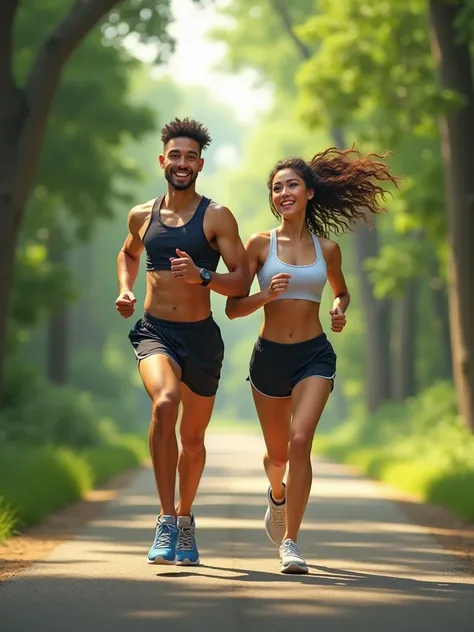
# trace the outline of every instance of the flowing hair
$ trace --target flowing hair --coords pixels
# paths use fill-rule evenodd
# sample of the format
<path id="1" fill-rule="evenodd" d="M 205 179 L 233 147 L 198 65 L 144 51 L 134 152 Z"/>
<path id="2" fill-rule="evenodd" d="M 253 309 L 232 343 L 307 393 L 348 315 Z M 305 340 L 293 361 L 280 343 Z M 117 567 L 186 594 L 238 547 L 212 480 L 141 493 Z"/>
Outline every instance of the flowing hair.
<path id="1" fill-rule="evenodd" d="M 398 187 L 399 177 L 392 175 L 389 167 L 383 160 L 387 154 L 379 155 L 374 153 L 364 156 L 354 148 L 343 150 L 332 147 L 323 152 L 316 154 L 309 163 L 300 158 L 289 158 L 278 162 L 270 174 L 268 181 L 270 207 L 275 217 L 282 218 L 272 202 L 272 186 L 275 175 L 283 169 L 292 169 L 303 179 L 307 189 L 314 189 L 314 197 L 306 203 L 306 223 L 309 230 L 320 237 L 328 237 L 330 233 L 337 234 L 353 229 L 358 220 L 368 221 L 368 213 L 377 214 L 386 210 L 381 204 L 385 201 L 388 192 L 380 183 L 390 183 Z"/>

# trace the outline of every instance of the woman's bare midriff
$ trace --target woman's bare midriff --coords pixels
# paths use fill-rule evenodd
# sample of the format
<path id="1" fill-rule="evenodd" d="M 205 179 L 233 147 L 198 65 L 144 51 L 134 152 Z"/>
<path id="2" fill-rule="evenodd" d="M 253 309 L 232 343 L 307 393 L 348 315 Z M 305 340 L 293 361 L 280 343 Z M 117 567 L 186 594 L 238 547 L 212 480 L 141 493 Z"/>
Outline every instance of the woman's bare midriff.
<path id="1" fill-rule="evenodd" d="M 171 271 L 166 270 L 160 271 L 147 272 L 147 289 L 144 307 L 146 313 L 161 319 L 182 322 L 196 322 L 208 318 L 211 312 L 210 295 L 210 290 L 198 284 L 189 284 L 174 278 Z"/>
<path id="2" fill-rule="evenodd" d="M 265 315 L 263 324 L 260 331 L 260 336 L 270 341 L 287 344 L 302 342 L 316 337 L 322 334 L 323 330 L 319 318 L 319 314 L 320 304 L 315 302 L 292 299 L 279 299 L 267 304 L 264 308 Z"/>

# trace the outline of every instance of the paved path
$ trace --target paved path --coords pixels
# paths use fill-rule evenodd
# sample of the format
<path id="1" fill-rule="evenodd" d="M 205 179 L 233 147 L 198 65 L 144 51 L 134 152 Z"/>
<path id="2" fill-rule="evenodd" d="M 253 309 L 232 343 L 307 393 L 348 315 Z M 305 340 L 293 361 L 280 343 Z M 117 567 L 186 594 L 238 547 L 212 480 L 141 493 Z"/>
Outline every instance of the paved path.
<path id="1" fill-rule="evenodd" d="M 474 632 L 474 579 L 421 528 L 410 523 L 394 504 L 382 498 L 383 489 L 339 466 L 315 463 L 315 479 L 300 544 L 310 566 L 309 576 L 282 576 L 278 571 L 277 549 L 267 540 L 261 524 L 265 508 L 266 483 L 261 466 L 262 443 L 258 436 L 222 434 L 208 437 L 208 463 L 195 507 L 202 566 L 191 568 L 147 566 L 144 559 L 152 537 L 156 503 L 151 471 L 143 471 L 102 514 L 73 540 L 60 545 L 44 560 L 0 587 L 0 629 L 4 632 L 24 632 L 39 628 L 48 632 L 135 632 L 165 630 L 176 632 L 255 632 L 291 632 L 292 626 L 300 632 L 445 632 Z"/>

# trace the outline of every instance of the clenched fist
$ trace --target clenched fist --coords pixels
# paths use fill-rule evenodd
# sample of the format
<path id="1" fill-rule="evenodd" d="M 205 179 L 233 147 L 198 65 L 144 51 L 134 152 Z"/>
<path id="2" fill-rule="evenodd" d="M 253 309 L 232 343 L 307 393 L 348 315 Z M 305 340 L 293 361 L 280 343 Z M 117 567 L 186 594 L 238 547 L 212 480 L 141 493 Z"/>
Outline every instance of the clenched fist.
<path id="1" fill-rule="evenodd" d="M 331 322 L 331 328 L 333 332 L 341 332 L 346 324 L 346 317 L 343 311 L 338 307 L 336 309 L 330 310 Z"/>
<path id="2" fill-rule="evenodd" d="M 200 284 L 202 280 L 200 276 L 200 270 L 194 263 L 191 257 L 186 252 L 176 249 L 177 258 L 171 259 L 171 271 L 174 278 L 182 280 L 184 282 L 191 284 Z"/>
<path id="3" fill-rule="evenodd" d="M 117 310 L 123 318 L 128 318 L 133 315 L 135 307 L 136 299 L 134 295 L 131 291 L 125 291 L 120 294 L 115 303 Z"/>
<path id="4" fill-rule="evenodd" d="M 287 273 L 280 273 L 272 277 L 267 293 L 269 299 L 273 300 L 279 296 L 287 289 L 291 275 Z"/>

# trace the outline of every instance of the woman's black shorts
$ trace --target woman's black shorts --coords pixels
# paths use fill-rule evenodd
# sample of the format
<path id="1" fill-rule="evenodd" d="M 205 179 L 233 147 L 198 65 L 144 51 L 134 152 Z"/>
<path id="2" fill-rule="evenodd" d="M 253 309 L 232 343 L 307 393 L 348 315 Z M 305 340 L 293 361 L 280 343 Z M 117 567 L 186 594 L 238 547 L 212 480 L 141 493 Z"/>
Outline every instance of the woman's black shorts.
<path id="1" fill-rule="evenodd" d="M 336 355 L 331 344 L 324 333 L 317 337 L 303 342 L 286 344 L 278 343 L 259 337 L 254 347 L 251 358 L 248 378 L 255 389 L 264 395 L 275 398 L 285 398 L 290 396 L 295 385 L 307 377 L 316 376 L 330 380 L 333 388 L 336 371 Z"/>
<path id="2" fill-rule="evenodd" d="M 171 358 L 181 370 L 181 381 L 187 385 L 192 391 L 198 395 L 209 397 L 216 394 L 220 378 L 222 365 L 224 357 L 224 345 L 219 327 L 211 316 L 202 321 L 192 322 L 181 322 L 164 320 L 145 313 L 144 317 L 140 319 L 130 331 L 129 338 L 134 348 L 137 360 L 140 361 L 154 354 L 162 354 Z"/>

